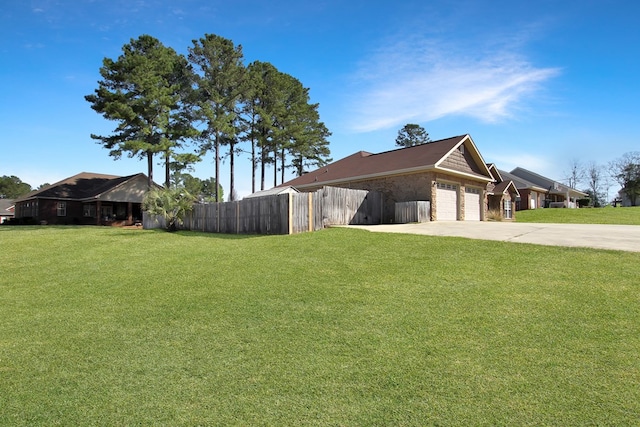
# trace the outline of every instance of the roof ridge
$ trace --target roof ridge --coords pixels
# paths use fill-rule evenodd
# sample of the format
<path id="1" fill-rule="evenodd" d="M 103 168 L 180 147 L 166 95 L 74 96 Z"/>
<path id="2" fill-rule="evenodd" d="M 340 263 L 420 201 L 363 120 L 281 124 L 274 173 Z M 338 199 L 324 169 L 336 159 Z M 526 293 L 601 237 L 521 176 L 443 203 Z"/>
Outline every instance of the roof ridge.
<path id="1" fill-rule="evenodd" d="M 469 135 L 464 133 L 464 135 L 460 135 L 427 142 L 428 143 L 419 144 L 407 147 L 400 147 L 385 151 L 377 153 L 371 154 L 375 156 L 385 154 L 402 150 L 407 150 L 416 148 L 421 147 L 426 145 L 430 145 L 452 140 L 455 139 L 462 139 Z"/>

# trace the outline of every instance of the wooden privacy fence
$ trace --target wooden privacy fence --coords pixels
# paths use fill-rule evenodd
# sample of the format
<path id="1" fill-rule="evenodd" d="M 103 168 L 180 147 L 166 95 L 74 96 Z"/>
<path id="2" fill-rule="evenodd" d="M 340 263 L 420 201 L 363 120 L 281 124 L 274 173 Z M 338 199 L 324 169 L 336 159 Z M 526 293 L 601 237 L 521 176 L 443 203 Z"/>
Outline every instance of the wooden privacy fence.
<path id="1" fill-rule="evenodd" d="M 430 221 L 430 201 L 410 201 L 408 202 L 399 202 L 395 204 L 395 222 L 400 224 L 417 222 L 420 223 Z"/>
<path id="2" fill-rule="evenodd" d="M 252 198 L 231 202 L 204 204 L 196 204 L 179 229 L 208 232 L 235 234 L 290 234 L 318 230 L 331 225 L 359 225 L 380 224 L 382 216 L 382 193 L 333 187 L 324 187 L 312 193 L 303 193 L 283 194 Z M 150 215 L 145 212 L 143 216 L 143 226 L 148 229 L 165 227 L 164 218 Z"/>

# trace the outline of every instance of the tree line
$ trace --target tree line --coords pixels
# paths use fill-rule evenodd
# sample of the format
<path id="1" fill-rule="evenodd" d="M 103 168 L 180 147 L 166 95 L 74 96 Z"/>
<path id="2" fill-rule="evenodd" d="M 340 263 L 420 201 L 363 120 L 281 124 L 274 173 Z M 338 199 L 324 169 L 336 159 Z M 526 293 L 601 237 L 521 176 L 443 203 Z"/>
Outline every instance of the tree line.
<path id="1" fill-rule="evenodd" d="M 319 117 L 318 104 L 310 102 L 309 89 L 294 77 L 280 71 L 270 63 L 258 61 L 245 65 L 241 46 L 217 35 L 208 34 L 193 43 L 185 57 L 150 35 L 143 35 L 123 46 L 121 55 L 116 59 L 104 58 L 97 89 L 85 98 L 94 110 L 117 125 L 110 135 L 90 135 L 117 160 L 124 154 L 146 160 L 150 187 L 152 185 L 154 160 L 159 156 L 164 166 L 164 182 L 166 187 L 185 184 L 184 179 L 190 177 L 186 172 L 207 153 L 212 153 L 214 160 L 214 178 L 211 184 L 213 201 L 222 201 L 222 190 L 220 186 L 220 162 L 223 157 L 229 158 L 230 172 L 229 200 L 235 200 L 235 164 L 239 153 L 249 153 L 252 171 L 252 192 L 265 189 L 267 167 L 273 168 L 273 187 L 283 182 L 286 169 L 293 168 L 298 176 L 310 167 L 319 167 L 331 161 L 328 138 L 331 134 Z"/>
<path id="2" fill-rule="evenodd" d="M 589 197 L 589 204 L 594 207 L 600 207 L 609 203 L 609 190 L 613 181 L 620 186 L 620 192 L 628 201 L 631 206 L 640 206 L 640 152 L 627 152 L 620 157 L 604 165 L 593 162 L 584 163 L 575 159 L 571 161 L 566 180 L 567 185 L 574 189 L 582 188 Z M 612 202 L 617 203 L 621 202 L 616 194 Z"/>

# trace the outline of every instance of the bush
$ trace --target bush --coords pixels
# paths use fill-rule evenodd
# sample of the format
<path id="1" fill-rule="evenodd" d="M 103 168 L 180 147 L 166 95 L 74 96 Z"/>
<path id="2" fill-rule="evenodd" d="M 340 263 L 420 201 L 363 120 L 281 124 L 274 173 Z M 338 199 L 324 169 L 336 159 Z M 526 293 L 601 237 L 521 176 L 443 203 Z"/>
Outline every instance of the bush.
<path id="1" fill-rule="evenodd" d="M 177 230 L 178 225 L 182 224 L 186 214 L 193 209 L 193 205 L 196 199 L 183 188 L 153 188 L 147 192 L 144 198 L 142 206 L 143 210 L 151 214 L 164 217 L 166 224 L 166 230 L 172 232 Z"/>
<path id="2" fill-rule="evenodd" d="M 490 221 L 502 221 L 503 219 L 503 217 L 501 211 L 497 210 L 489 210 L 487 213 L 487 219 Z"/>

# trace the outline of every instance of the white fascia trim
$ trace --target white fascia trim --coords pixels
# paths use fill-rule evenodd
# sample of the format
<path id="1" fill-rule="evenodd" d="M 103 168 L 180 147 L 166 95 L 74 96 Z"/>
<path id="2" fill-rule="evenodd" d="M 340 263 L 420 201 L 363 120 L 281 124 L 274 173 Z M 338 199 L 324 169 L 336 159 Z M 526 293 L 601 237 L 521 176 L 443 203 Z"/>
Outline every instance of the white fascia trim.
<path id="1" fill-rule="evenodd" d="M 443 172 L 447 174 L 466 178 L 480 182 L 484 182 L 486 183 L 493 182 L 493 179 L 490 177 L 485 177 L 460 171 L 450 169 L 441 167 L 435 167 L 434 169 L 437 171 Z"/>
<path id="2" fill-rule="evenodd" d="M 437 162 L 434 164 L 437 169 L 443 161 L 444 162 L 460 145 L 463 145 L 468 140 L 473 149 L 472 156 L 476 161 L 477 165 L 483 168 L 485 173 L 491 176 L 491 173 L 476 145 L 469 134 L 466 134 L 458 143 Z"/>

